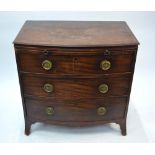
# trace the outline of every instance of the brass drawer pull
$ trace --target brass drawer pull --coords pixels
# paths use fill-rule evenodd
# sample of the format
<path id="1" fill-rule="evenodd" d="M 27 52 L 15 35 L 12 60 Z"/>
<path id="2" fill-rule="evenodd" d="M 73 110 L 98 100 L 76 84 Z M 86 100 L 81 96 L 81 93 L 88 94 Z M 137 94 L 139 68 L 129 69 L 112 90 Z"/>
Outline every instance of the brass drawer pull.
<path id="1" fill-rule="evenodd" d="M 53 92 L 54 88 L 52 84 L 45 83 L 47 84 L 44 84 L 43 88 L 45 92 L 49 93 Z"/>
<path id="2" fill-rule="evenodd" d="M 97 114 L 101 116 L 105 115 L 107 111 L 105 107 L 99 107 L 97 110 Z"/>
<path id="3" fill-rule="evenodd" d="M 46 114 L 49 115 L 53 115 L 54 113 L 54 108 L 52 107 L 47 107 L 46 110 Z"/>
<path id="4" fill-rule="evenodd" d="M 101 94 L 102 93 L 104 94 L 107 93 L 109 88 L 107 84 L 101 84 L 98 88 Z"/>
<path id="5" fill-rule="evenodd" d="M 42 65 L 43 69 L 48 70 L 50 70 L 52 67 L 52 62 L 48 60 L 44 60 L 42 63 Z"/>
<path id="6" fill-rule="evenodd" d="M 107 60 L 103 60 L 102 62 L 101 60 L 100 67 L 102 70 L 109 70 L 111 67 L 111 62 Z"/>

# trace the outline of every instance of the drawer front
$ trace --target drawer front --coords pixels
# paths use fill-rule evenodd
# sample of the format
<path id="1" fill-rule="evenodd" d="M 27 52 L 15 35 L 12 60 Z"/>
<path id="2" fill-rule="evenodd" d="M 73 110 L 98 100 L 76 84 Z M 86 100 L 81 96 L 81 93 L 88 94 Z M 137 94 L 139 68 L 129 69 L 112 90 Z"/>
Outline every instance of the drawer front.
<path id="1" fill-rule="evenodd" d="M 134 52 L 131 52 L 127 54 L 121 54 L 123 53 L 117 54 L 111 54 L 110 56 L 100 55 L 92 55 L 88 54 L 82 55 L 69 55 L 71 54 L 65 55 L 52 55 L 52 53 L 48 56 L 44 56 L 44 54 L 40 53 L 30 53 L 22 52 L 18 54 L 19 60 L 19 69 L 24 72 L 38 73 L 53 74 L 100 74 L 119 73 L 130 72 L 132 71 L 134 56 Z"/>
<path id="2" fill-rule="evenodd" d="M 47 78 L 36 77 L 27 75 L 26 75 L 22 77 L 22 79 L 23 87 L 25 95 L 38 96 L 46 97 L 65 98 L 79 98 L 96 97 L 117 96 L 124 95 L 128 95 L 130 84 L 130 76 L 128 77 L 123 77 L 123 76 L 115 78 L 108 77 L 104 78 L 96 79 L 87 79 L 82 78 L 78 79 L 74 78 L 74 79 L 69 78 L 67 79 Z"/>
<path id="3" fill-rule="evenodd" d="M 94 121 L 109 120 L 123 118 L 127 102 L 127 98 L 115 98 L 95 99 L 89 99 L 69 100 L 38 100 L 26 98 L 25 101 L 27 108 L 28 116 L 34 121 L 44 121 L 48 120 L 59 121 Z"/>

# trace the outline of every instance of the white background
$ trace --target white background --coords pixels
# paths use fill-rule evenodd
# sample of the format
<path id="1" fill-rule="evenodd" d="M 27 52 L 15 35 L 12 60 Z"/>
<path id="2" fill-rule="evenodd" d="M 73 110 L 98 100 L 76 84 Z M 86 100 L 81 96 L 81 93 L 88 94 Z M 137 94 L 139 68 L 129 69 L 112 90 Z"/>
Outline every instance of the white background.
<path id="1" fill-rule="evenodd" d="M 155 117 L 155 111 L 154 113 L 155 106 L 153 98 L 155 85 L 155 71 L 154 67 L 155 63 L 154 59 L 155 55 L 154 49 L 155 39 L 155 12 L 0 12 L 0 74 L 1 72 L 0 79 L 0 122 L 1 126 L 0 139 L 1 142 L 155 142 L 155 125 L 154 121 Z M 32 126 L 32 134 L 28 137 L 24 135 L 24 124 L 19 86 L 14 51 L 12 42 L 19 31 L 25 20 L 38 20 L 109 20 L 113 20 L 117 21 L 122 20 L 126 21 L 139 41 L 140 43 L 137 58 L 130 103 L 127 123 L 128 135 L 125 137 L 121 136 L 117 125 L 107 125 L 98 127 L 79 129 L 68 129 L 68 128 L 39 124 Z"/>

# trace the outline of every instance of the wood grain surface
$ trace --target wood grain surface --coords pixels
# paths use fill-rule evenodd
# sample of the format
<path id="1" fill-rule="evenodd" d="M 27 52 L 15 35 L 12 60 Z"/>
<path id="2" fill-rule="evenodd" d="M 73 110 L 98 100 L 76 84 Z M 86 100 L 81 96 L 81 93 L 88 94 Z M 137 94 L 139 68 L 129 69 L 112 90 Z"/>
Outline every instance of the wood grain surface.
<path id="1" fill-rule="evenodd" d="M 121 21 L 118 22 L 112 21 L 62 21 L 26 21 L 24 25 L 16 38 L 14 42 L 14 44 L 32 45 L 54 46 L 65 47 L 77 47 L 104 46 L 110 46 L 137 45 L 139 44 L 137 40 L 125 22 Z"/>
<path id="2" fill-rule="evenodd" d="M 68 100 L 62 99 L 64 100 L 56 99 L 52 99 L 48 100 L 44 99 L 37 100 L 39 99 L 32 99 L 26 98 L 26 102 L 28 110 L 28 114 L 31 119 L 31 120 L 36 121 L 36 120 L 43 121 L 49 120 L 54 121 L 63 121 L 67 122 L 72 121 L 78 121 L 77 123 L 88 121 L 92 122 L 95 121 L 103 121 L 108 120 L 106 121 L 117 119 L 122 119 L 124 116 L 124 111 L 127 103 L 127 98 L 119 97 L 115 97 L 115 98 L 95 99 L 93 100 L 88 98 L 75 100 L 73 99 Z M 103 116 L 98 115 L 97 110 L 100 107 L 105 107 L 107 111 L 105 115 L 101 115 Z M 53 115 L 49 115 L 45 112 L 47 107 L 53 107 L 54 109 L 54 113 Z"/>
<path id="3" fill-rule="evenodd" d="M 27 50 L 18 50 L 19 61 L 20 67 L 20 71 L 25 72 L 37 73 L 52 74 L 103 74 L 118 73 L 131 72 L 132 70 L 132 63 L 134 59 L 134 55 L 136 51 L 135 49 L 131 50 L 120 50 L 119 52 L 120 47 L 116 50 L 107 50 L 111 52 L 108 54 L 104 53 L 104 49 L 101 55 L 97 54 L 102 51 L 99 50 L 99 51 L 92 48 L 92 51 L 90 52 L 85 49 L 79 49 L 79 52 L 80 50 L 82 54 L 75 54 L 77 53 L 75 49 L 71 49 L 72 53 L 70 53 L 69 50 L 67 55 L 67 50 L 64 51 L 60 48 L 56 50 L 47 50 L 49 54 L 45 54 L 45 52 L 41 52 L 41 48 L 39 52 L 33 52 L 33 50 L 28 52 Z M 105 71 L 100 68 L 100 64 L 102 60 L 106 60 L 110 61 L 111 65 L 110 69 Z M 51 70 L 44 70 L 42 67 L 42 62 L 45 60 L 49 60 L 51 61 L 53 66 Z M 61 51 L 61 55 L 60 56 L 59 51 Z M 93 54 L 91 53 L 93 50 Z M 57 55 L 56 53 L 57 50 Z"/>
<path id="4" fill-rule="evenodd" d="M 39 97 L 39 96 L 55 98 L 73 98 L 92 98 L 112 96 L 121 96 L 128 95 L 130 86 L 129 85 L 131 76 L 125 77 L 121 76 L 113 78 L 108 77 L 102 78 L 95 78 L 97 79 L 87 78 L 83 79 L 79 78 L 74 79 L 72 78 L 63 79 L 55 78 L 41 78 L 30 76 L 22 76 L 22 80 L 24 89 L 24 94 Z M 54 89 L 53 92 L 49 93 L 45 92 L 43 88 L 44 84 L 46 84 L 47 83 L 53 85 Z M 102 84 L 107 84 L 109 88 L 108 92 L 104 94 L 100 93 L 98 87 Z"/>

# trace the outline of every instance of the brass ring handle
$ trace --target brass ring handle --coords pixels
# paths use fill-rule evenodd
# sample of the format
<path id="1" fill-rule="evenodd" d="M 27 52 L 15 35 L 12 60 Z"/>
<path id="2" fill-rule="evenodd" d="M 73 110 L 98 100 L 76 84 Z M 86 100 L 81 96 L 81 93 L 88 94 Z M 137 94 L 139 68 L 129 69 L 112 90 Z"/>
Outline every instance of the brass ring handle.
<path id="1" fill-rule="evenodd" d="M 46 54 L 46 57 L 49 53 L 48 50 L 44 50 L 43 52 L 45 56 Z"/>
<path id="2" fill-rule="evenodd" d="M 98 88 L 101 94 L 102 92 L 104 94 L 108 92 L 109 88 L 107 84 L 101 84 L 101 86 L 100 84 Z"/>
<path id="3" fill-rule="evenodd" d="M 105 115 L 107 111 L 105 107 L 99 107 L 97 110 L 97 114 L 101 116 Z"/>
<path id="4" fill-rule="evenodd" d="M 46 114 L 49 115 L 53 115 L 54 113 L 54 108 L 52 107 L 47 107 L 46 110 Z"/>
<path id="5" fill-rule="evenodd" d="M 102 62 L 101 60 L 100 67 L 102 70 L 109 70 L 111 67 L 111 62 L 107 60 L 103 60 Z"/>
<path id="6" fill-rule="evenodd" d="M 53 92 L 54 88 L 52 84 L 46 83 L 45 85 L 44 83 L 43 90 L 48 93 L 49 93 Z"/>
<path id="7" fill-rule="evenodd" d="M 52 67 L 52 62 L 48 60 L 44 60 L 42 63 L 42 65 L 43 69 L 48 70 L 50 70 Z"/>
<path id="8" fill-rule="evenodd" d="M 110 52 L 107 48 L 104 52 L 104 55 L 110 55 Z"/>

